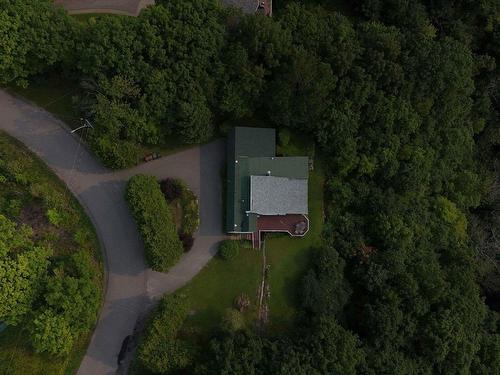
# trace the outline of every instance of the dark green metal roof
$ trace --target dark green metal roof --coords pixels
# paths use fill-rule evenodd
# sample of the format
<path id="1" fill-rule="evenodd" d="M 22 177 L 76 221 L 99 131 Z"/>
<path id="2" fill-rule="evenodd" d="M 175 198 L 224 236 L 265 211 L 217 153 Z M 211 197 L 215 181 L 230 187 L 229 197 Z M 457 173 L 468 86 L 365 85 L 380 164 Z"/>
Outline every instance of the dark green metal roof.
<path id="1" fill-rule="evenodd" d="M 276 148 L 275 129 L 265 128 L 237 127 L 233 129 L 234 153 L 236 157 L 240 157 L 244 156 L 249 157 L 273 157 L 276 153 Z"/>
<path id="2" fill-rule="evenodd" d="M 229 133 L 227 148 L 227 192 L 226 231 L 231 232 L 250 232 L 256 230 L 256 215 L 247 213 L 250 209 L 250 176 L 254 175 L 284 177 L 296 179 L 308 179 L 308 157 L 276 157 L 275 134 L 275 129 L 260 128 L 236 127 Z"/>
<path id="3" fill-rule="evenodd" d="M 279 177 L 285 177 L 299 179 L 308 179 L 308 157 L 254 157 L 248 159 L 248 175 L 269 175 Z"/>

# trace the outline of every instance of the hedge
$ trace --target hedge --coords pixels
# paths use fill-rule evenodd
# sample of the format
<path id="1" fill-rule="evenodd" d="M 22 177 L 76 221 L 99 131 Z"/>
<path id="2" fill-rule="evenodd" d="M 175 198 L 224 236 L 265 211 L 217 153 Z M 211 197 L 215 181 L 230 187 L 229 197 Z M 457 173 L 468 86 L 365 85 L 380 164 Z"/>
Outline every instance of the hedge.
<path id="1" fill-rule="evenodd" d="M 129 180 L 126 190 L 126 198 L 131 212 L 137 224 L 143 240 L 146 252 L 146 259 L 150 267 L 155 270 L 161 272 L 165 272 L 177 262 L 183 253 L 183 247 L 176 231 L 175 224 L 173 220 L 172 215 L 160 189 L 160 186 L 154 177 L 142 175 L 136 175 Z"/>

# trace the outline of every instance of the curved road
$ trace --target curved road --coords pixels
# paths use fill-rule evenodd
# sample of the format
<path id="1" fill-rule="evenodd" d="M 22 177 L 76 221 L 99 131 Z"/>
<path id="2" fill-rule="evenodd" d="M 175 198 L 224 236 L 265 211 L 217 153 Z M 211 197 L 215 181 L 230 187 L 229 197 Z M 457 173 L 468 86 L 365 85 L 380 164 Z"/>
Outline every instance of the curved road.
<path id="1" fill-rule="evenodd" d="M 90 344 L 77 375 L 113 375 L 117 369 L 117 356 L 124 338 L 132 333 L 136 323 L 156 299 L 165 293 L 173 292 L 193 278 L 215 253 L 217 243 L 225 238 L 222 232 L 222 194 L 220 174 L 224 164 L 224 143 L 220 141 L 197 147 L 127 170 L 112 171 L 102 166 L 78 140 L 68 130 L 63 123 L 42 109 L 0 90 L 0 128 L 18 139 L 39 156 L 65 183 L 81 203 L 94 223 L 105 254 L 108 281 L 104 304 Z M 199 197 L 201 226 L 195 236 L 193 249 L 184 255 L 178 264 L 165 274 L 152 271 L 145 264 L 142 245 L 135 225 L 130 215 L 123 197 L 126 181 L 132 176 L 139 173 L 153 175 L 159 178 L 170 177 L 182 178 Z"/>

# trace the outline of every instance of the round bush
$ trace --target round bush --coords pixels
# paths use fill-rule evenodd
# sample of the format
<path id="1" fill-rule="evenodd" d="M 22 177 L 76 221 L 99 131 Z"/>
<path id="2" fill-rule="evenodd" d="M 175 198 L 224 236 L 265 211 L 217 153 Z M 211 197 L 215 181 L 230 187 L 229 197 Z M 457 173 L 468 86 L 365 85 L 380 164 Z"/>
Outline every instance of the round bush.
<path id="1" fill-rule="evenodd" d="M 239 248 L 238 243 L 237 241 L 225 240 L 219 246 L 219 255 L 222 259 L 227 260 L 233 259 L 235 257 L 239 254 Z"/>
<path id="2" fill-rule="evenodd" d="M 222 319 L 221 326 L 222 330 L 229 332 L 235 332 L 241 330 L 245 328 L 245 321 L 242 314 L 238 311 L 233 309 L 226 309 Z"/>

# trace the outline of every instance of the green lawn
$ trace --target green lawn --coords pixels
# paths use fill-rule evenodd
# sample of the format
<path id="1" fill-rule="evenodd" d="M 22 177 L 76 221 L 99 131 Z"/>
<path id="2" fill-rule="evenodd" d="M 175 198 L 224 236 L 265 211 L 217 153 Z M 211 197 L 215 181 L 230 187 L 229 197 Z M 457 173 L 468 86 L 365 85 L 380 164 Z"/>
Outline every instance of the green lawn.
<path id="1" fill-rule="evenodd" d="M 72 96 L 76 95 L 80 89 L 77 83 L 54 75 L 47 78 L 41 78 L 31 81 L 27 88 L 23 88 L 15 86 L 9 87 L 8 90 L 13 93 L 25 98 L 51 113 L 60 119 L 73 129 L 81 125 L 78 114 L 75 110 L 72 101 Z"/>
<path id="2" fill-rule="evenodd" d="M 103 277 L 103 269 L 102 256 L 98 240 L 94 229 L 83 209 L 56 175 L 40 160 L 30 152 L 19 142 L 0 131 L 0 158 L 5 164 L 1 167 L 9 171 L 16 171 L 17 182 L 8 181 L 0 186 L 0 212 L 12 219 L 32 226 L 38 239 L 51 243 L 55 257 L 63 261 L 64 256 L 78 249 L 84 249 L 92 253 L 94 261 L 96 284 L 102 291 Z M 22 323 L 15 327 L 9 327 L 0 334 L 0 375 L 71 375 L 75 373 L 81 362 L 89 342 L 91 333 L 79 337 L 68 356 L 61 358 L 35 353 L 30 346 L 27 333 L 24 329 L 26 324 Z M 64 212 L 64 222 L 56 228 L 47 222 L 42 198 L 51 200 L 52 204 Z M 28 222 L 24 221 L 21 211 L 29 207 L 32 215 Z"/>
<path id="3" fill-rule="evenodd" d="M 223 260 L 218 257 L 213 258 L 210 262 L 188 285 L 176 293 L 187 296 L 192 311 L 186 322 L 186 327 L 193 328 L 203 336 L 210 333 L 211 329 L 218 325 L 225 310 L 232 307 L 234 299 L 244 292 L 250 299 L 251 305 L 245 314 L 248 324 L 252 324 L 256 317 L 257 299 L 257 294 L 261 279 L 262 261 L 261 254 L 253 249 L 240 247 L 240 254 L 232 260 Z"/>

